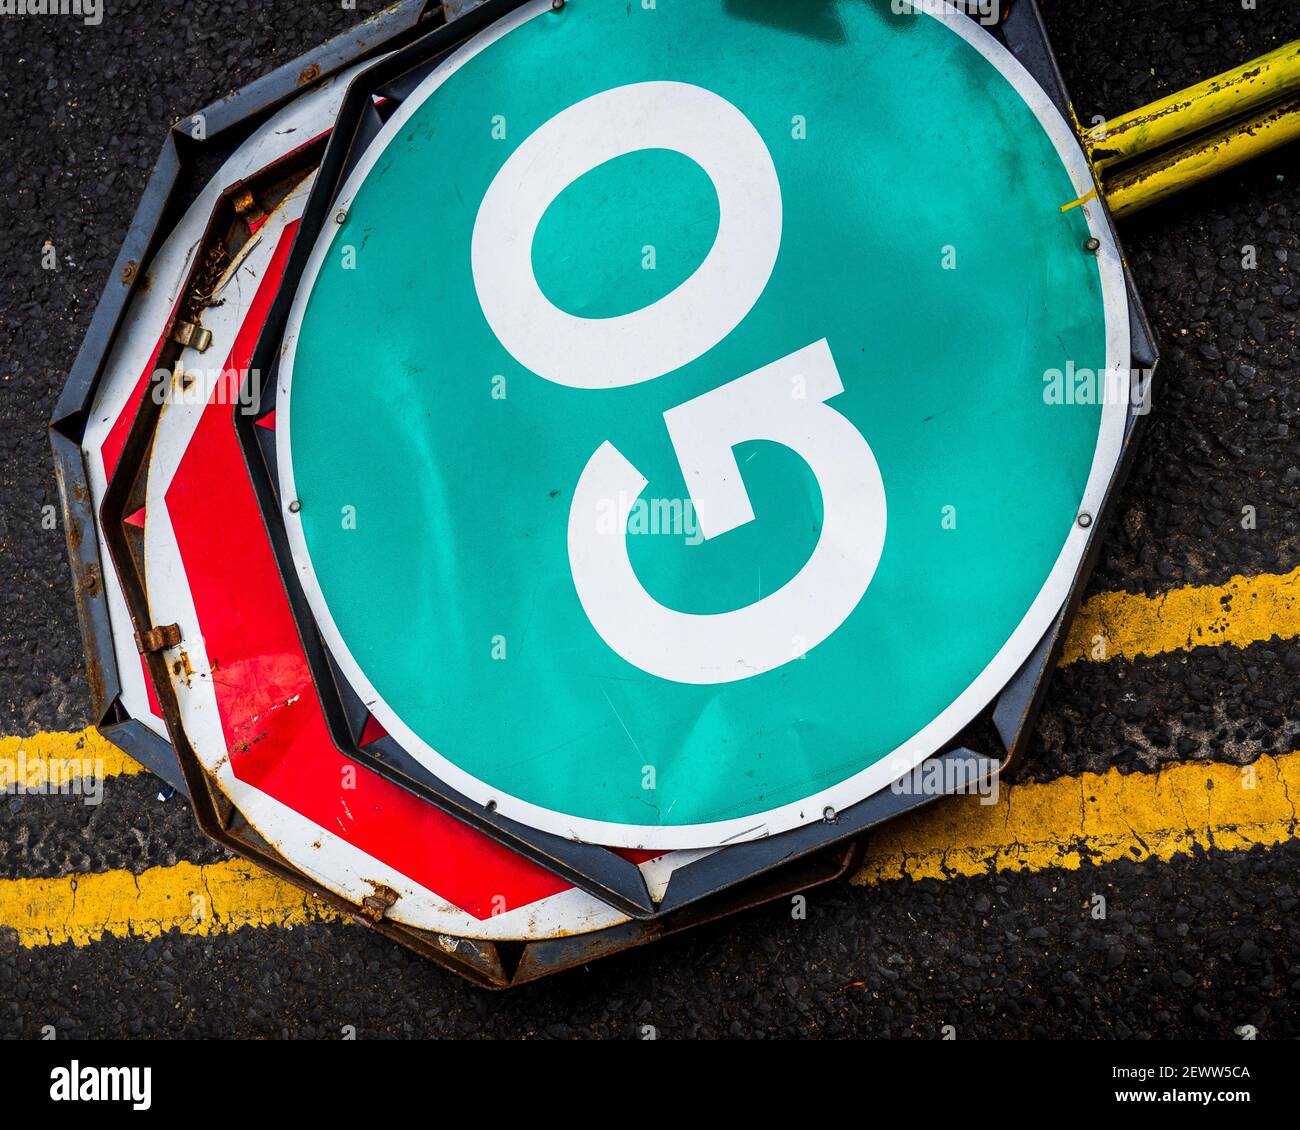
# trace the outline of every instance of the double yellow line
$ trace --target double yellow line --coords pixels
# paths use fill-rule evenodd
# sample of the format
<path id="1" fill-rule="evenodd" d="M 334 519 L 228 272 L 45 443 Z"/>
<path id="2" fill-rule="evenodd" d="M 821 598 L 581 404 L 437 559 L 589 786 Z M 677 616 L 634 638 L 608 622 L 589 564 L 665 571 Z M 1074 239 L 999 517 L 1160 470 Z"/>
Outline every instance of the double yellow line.
<path id="1" fill-rule="evenodd" d="M 865 862 L 852 881 L 860 886 L 905 878 L 940 878 L 1097 865 L 1125 858 L 1166 860 L 1202 849 L 1229 851 L 1278 844 L 1297 837 L 1300 792 L 1300 752 L 1262 757 L 1245 768 L 1217 763 L 1181 763 L 1152 774 L 1093 773 L 1001 789 L 995 803 L 986 805 L 976 795 L 955 799 L 890 824 L 870 837 Z M 210 935 L 248 926 L 291 926 L 339 918 L 328 906 L 249 864 L 239 860 L 208 865 L 181 863 L 136 874 L 121 870 L 48 879 L 0 880 L 0 929 L 13 929 L 21 945 L 89 944 L 106 937 L 156 937 L 173 928 L 190 935 Z M 1116 593 L 1094 596 L 1079 612 L 1061 662 L 1134 658 L 1219 645 L 1244 646 L 1269 639 L 1300 637 L 1300 569 L 1289 574 L 1234 578 L 1223 585 L 1180 588 L 1155 597 Z M 41 762 L 81 765 L 102 778 L 143 771 L 91 729 L 80 733 L 0 739 L 0 785 L 8 784 L 5 767 L 23 763 L 29 781 L 39 779 Z"/>
<path id="2" fill-rule="evenodd" d="M 1166 860 L 1202 849 L 1234 850 L 1278 844 L 1297 836 L 1296 798 L 1300 798 L 1300 752 L 1279 757 L 1265 756 L 1249 767 L 1185 763 L 1151 774 L 1093 774 L 1005 788 L 991 806 L 970 795 L 928 808 L 913 818 L 895 821 L 870 837 L 865 861 L 852 881 L 860 886 L 905 878 L 938 878 L 1098 865 L 1125 858 Z M 63 943 L 86 945 L 107 937 L 155 938 L 172 929 L 191 935 L 213 935 L 246 926 L 292 927 L 315 921 L 336 921 L 339 915 L 315 898 L 241 860 L 205 865 L 185 863 L 149 869 L 138 875 L 120 870 L 49 879 L 19 879 L 0 882 L 0 928 L 12 928 L 25 948 Z"/>

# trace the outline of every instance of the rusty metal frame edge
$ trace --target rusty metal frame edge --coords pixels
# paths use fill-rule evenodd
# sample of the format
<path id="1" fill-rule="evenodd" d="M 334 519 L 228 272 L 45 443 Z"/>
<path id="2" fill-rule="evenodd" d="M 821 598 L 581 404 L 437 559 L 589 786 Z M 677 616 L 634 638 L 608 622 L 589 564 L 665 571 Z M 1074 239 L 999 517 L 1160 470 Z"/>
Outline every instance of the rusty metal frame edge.
<path id="1" fill-rule="evenodd" d="M 102 579 L 103 569 L 87 474 L 80 445 L 89 412 L 130 302 L 147 273 L 147 265 L 166 234 L 162 224 L 178 198 L 183 173 L 200 151 L 233 148 L 244 139 L 214 141 L 241 124 L 251 130 L 261 117 L 318 81 L 425 31 L 443 13 L 438 0 L 401 0 L 377 14 L 201 110 L 208 128 L 202 141 L 189 136 L 179 123 L 169 128 L 67 377 L 59 394 L 48 425 L 78 616 L 87 658 L 86 666 L 94 724 L 112 729 L 131 745 L 122 747 L 130 756 L 145 747 L 114 717 L 121 684 Z M 162 777 L 175 787 L 180 771 L 169 767 Z M 150 768 L 168 763 L 154 749 Z"/>
<path id="2" fill-rule="evenodd" d="M 107 603 L 101 581 L 103 575 L 96 526 L 91 508 L 89 484 L 80 443 L 51 428 L 49 435 L 55 466 L 56 482 L 80 627 L 86 649 L 86 670 L 93 720 L 98 726 L 105 723 L 121 690 Z"/>

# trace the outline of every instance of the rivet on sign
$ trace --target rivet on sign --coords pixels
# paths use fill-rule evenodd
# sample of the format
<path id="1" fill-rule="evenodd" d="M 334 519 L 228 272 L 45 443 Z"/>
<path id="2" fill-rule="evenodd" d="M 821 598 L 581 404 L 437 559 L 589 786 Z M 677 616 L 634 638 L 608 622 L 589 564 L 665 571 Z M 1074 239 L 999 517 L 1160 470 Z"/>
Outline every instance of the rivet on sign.
<path id="1" fill-rule="evenodd" d="M 1101 245 L 1099 239 L 1095 237 L 1090 237 L 1084 244 L 1085 249 L 1090 252 L 1095 253 L 1099 250 Z"/>
<path id="2" fill-rule="evenodd" d="M 497 809 L 497 803 L 494 799 L 488 801 L 486 807 L 488 811 L 494 813 Z"/>
<path id="3" fill-rule="evenodd" d="M 1081 512 L 1077 518 L 1078 525 L 1081 527 L 1086 528 L 1091 525 L 1093 520 L 1092 515 L 1086 512 Z"/>
<path id="4" fill-rule="evenodd" d="M 565 0 L 552 0 L 552 9 L 557 12 L 564 8 L 565 4 Z"/>
<path id="5" fill-rule="evenodd" d="M 336 223 L 341 224 L 347 219 L 347 209 L 340 209 L 336 214 L 335 219 Z"/>
<path id="6" fill-rule="evenodd" d="M 826 823 L 834 823 L 837 818 L 836 810 L 831 806 L 826 806 L 823 812 L 823 818 Z"/>
<path id="7" fill-rule="evenodd" d="M 302 503 L 296 499 L 289 502 L 288 509 L 291 513 L 298 513 L 301 509 Z"/>

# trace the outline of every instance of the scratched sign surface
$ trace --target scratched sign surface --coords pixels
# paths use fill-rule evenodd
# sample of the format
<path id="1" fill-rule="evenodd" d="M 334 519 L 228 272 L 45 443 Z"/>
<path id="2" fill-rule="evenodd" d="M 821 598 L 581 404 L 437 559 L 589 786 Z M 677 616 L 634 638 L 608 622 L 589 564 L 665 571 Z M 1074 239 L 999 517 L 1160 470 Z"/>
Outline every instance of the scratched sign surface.
<path id="1" fill-rule="evenodd" d="M 701 847 L 793 828 L 880 790 L 973 719 L 1021 665 L 1060 609 L 1117 458 L 1126 406 L 1128 321 L 1120 262 L 1101 211 L 1071 130 L 1022 67 L 983 29 L 955 12 L 896 13 L 870 2 L 659 5 L 576 0 L 524 6 L 455 53 L 405 102 L 352 174 L 316 247 L 291 315 L 277 403 L 280 480 L 296 568 L 339 667 L 387 730 L 442 779 L 506 815 L 567 836 L 627 847 Z"/>

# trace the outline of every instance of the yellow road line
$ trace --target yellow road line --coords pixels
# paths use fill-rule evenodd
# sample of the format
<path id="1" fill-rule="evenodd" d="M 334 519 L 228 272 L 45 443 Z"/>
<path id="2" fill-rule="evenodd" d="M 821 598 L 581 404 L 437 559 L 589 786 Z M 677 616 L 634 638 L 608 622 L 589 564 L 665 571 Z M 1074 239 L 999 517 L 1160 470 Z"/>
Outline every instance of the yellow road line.
<path id="1" fill-rule="evenodd" d="M 338 918 L 332 908 L 242 859 L 207 865 L 187 863 L 151 868 L 138 875 L 119 870 L 51 879 L 0 880 L 0 928 L 14 928 L 20 944 L 28 948 L 70 942 L 81 947 L 109 936 L 152 939 L 174 928 L 184 934 L 209 936 L 248 926 L 290 926 Z"/>
<path id="2" fill-rule="evenodd" d="M 1082 606 L 1073 624 L 1060 661 L 1062 666 L 1081 660 L 1130 659 L 1223 644 L 1242 647 L 1277 636 L 1286 640 L 1300 635 L 1300 568 L 1284 575 L 1236 576 L 1223 585 L 1186 586 L 1153 597 L 1123 593 L 1107 593 L 1092 597 Z"/>
<path id="3" fill-rule="evenodd" d="M 1004 788 L 996 804 L 982 805 L 975 795 L 939 803 L 913 817 L 894 821 L 869 837 L 865 862 L 852 881 L 861 885 L 902 878 L 942 878 L 1057 868 L 1072 870 L 1122 860 L 1168 859 L 1203 848 L 1230 852 L 1258 845 L 1275 845 L 1298 837 L 1296 801 L 1300 799 L 1300 752 L 1277 757 L 1267 755 L 1244 767 L 1215 763 L 1181 763 L 1151 774 L 1110 771 Z"/>
<path id="4" fill-rule="evenodd" d="M 1094 774 L 1005 788 L 995 804 L 983 806 L 975 796 L 942 802 L 914 816 L 893 822 L 869 838 L 866 860 L 852 882 L 864 885 L 905 878 L 939 878 L 1098 865 L 1124 858 L 1166 860 L 1204 848 L 1228 852 L 1297 838 L 1296 798 L 1300 798 L 1300 752 L 1277 757 L 1265 756 L 1248 768 L 1209 763 L 1183 763 L 1152 774 Z M 340 919 L 333 909 L 248 863 L 235 861 L 203 866 L 187 863 L 150 869 L 137 876 L 122 870 L 53 879 L 0 880 L 0 930 L 11 928 L 26 948 L 67 942 L 84 946 L 107 936 L 154 938 L 169 930 L 206 937 L 246 926 L 289 926 Z"/>
<path id="5" fill-rule="evenodd" d="M 76 732 L 44 732 L 28 737 L 0 737 L 0 790 L 19 785 L 36 789 L 48 782 L 69 781 L 89 776 L 101 779 L 121 775 L 132 775 L 144 772 L 144 768 L 92 728 Z"/>

